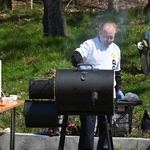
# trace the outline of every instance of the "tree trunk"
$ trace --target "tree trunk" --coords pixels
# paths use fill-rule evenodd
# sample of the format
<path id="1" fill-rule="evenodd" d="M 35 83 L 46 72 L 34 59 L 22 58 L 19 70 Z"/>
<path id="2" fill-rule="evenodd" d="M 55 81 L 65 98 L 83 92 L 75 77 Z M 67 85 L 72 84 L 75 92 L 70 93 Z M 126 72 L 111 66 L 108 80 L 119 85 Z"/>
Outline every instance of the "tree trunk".
<path id="1" fill-rule="evenodd" d="M 148 0 L 148 2 L 146 6 L 144 8 L 144 12 L 146 15 L 149 11 L 150 13 L 150 0 Z"/>
<path id="2" fill-rule="evenodd" d="M 60 0 L 43 0 L 44 7 L 43 24 L 44 35 L 47 36 L 66 36 L 68 34 L 67 31 L 67 26 L 65 17 L 63 11 L 62 5 L 62 1 Z"/>
<path id="3" fill-rule="evenodd" d="M 1 10 L 8 9 L 12 10 L 12 0 L 0 0 L 0 8 Z"/>
<path id="4" fill-rule="evenodd" d="M 108 0 L 108 11 L 110 11 L 110 13 L 113 9 L 113 0 Z"/>

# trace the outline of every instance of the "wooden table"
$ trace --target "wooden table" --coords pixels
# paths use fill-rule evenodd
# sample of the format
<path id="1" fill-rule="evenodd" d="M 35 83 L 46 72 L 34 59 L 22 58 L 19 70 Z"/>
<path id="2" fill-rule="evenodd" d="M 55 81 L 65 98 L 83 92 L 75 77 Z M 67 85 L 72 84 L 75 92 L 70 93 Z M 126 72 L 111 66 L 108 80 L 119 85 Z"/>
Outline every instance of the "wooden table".
<path id="1" fill-rule="evenodd" d="M 0 102 L 0 113 L 2 113 L 6 111 L 11 110 L 11 120 L 10 135 L 10 150 L 15 150 L 15 115 L 16 107 L 17 107 L 24 104 L 24 100 L 16 100 L 12 102 L 8 102 L 4 104 L 5 103 Z"/>

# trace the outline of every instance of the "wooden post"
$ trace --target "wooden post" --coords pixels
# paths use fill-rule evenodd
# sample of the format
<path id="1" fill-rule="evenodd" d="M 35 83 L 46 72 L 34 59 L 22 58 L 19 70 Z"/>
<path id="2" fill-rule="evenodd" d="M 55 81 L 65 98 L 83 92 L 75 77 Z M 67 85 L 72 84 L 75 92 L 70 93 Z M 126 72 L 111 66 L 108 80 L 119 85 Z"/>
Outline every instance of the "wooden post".
<path id="1" fill-rule="evenodd" d="M 31 10 L 33 7 L 33 0 L 31 0 L 31 5 L 30 3 L 31 6 Z"/>

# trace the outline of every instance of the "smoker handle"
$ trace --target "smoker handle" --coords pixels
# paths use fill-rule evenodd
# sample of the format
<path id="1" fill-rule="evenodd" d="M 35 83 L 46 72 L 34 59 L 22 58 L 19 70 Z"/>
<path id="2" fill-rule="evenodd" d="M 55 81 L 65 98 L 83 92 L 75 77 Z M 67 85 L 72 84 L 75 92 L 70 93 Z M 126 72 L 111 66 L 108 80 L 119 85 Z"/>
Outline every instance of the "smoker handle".
<path id="1" fill-rule="evenodd" d="M 77 65 L 77 70 L 80 70 L 80 66 L 90 66 L 91 68 L 91 70 L 93 70 L 93 66 L 90 64 L 81 63 Z M 89 70 L 89 69 L 88 68 L 88 70 Z"/>

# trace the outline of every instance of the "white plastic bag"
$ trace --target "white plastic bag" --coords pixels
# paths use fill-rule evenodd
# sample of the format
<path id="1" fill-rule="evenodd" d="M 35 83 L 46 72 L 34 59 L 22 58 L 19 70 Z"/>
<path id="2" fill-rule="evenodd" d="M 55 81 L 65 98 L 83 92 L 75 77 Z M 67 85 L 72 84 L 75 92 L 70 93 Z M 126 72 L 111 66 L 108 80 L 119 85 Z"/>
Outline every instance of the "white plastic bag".
<path id="1" fill-rule="evenodd" d="M 140 100 L 137 94 L 129 92 L 127 94 L 126 92 L 124 99 L 130 101 L 130 102 L 134 102 Z"/>

